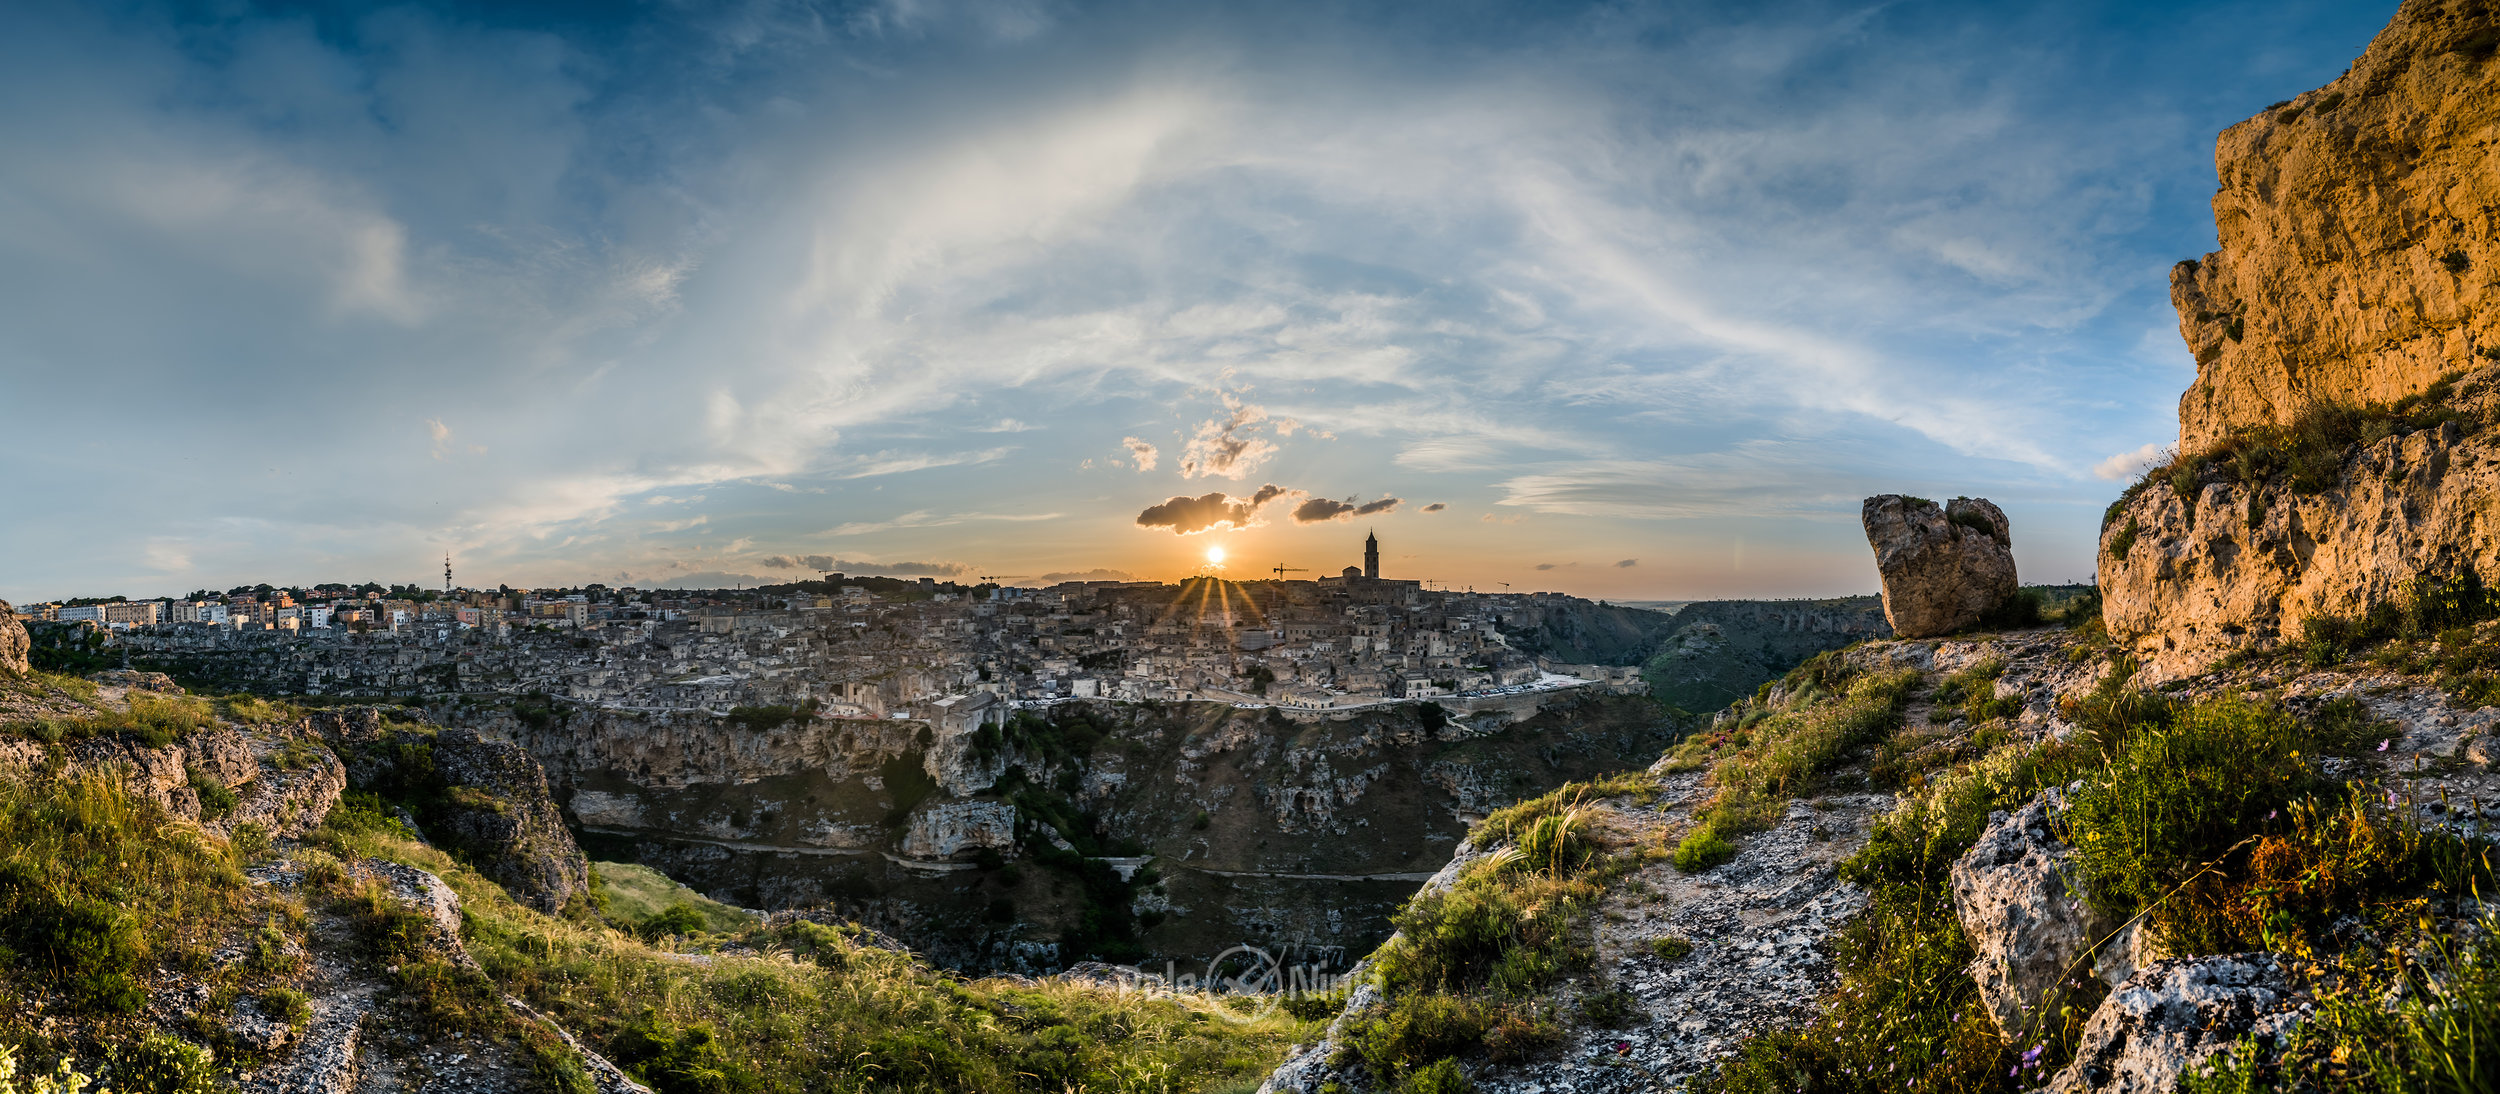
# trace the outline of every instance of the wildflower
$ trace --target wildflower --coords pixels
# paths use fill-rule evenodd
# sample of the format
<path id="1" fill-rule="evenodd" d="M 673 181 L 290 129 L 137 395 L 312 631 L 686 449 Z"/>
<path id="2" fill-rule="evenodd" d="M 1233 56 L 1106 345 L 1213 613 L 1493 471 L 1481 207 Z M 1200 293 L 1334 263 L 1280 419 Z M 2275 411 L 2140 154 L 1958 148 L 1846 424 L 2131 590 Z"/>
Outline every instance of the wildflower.
<path id="1" fill-rule="evenodd" d="M 2386 752 L 2392 743 L 2392 739 L 2386 739 L 2377 747 L 2377 751 L 2382 752 Z"/>

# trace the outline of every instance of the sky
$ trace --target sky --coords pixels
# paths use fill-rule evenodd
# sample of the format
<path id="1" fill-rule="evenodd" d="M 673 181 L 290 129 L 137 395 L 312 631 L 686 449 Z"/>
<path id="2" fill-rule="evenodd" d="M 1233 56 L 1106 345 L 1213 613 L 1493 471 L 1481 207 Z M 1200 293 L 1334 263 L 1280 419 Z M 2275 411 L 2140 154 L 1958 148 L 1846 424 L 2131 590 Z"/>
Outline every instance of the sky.
<path id="1" fill-rule="evenodd" d="M 2167 301 L 2167 268 L 2212 248 L 2213 136 L 2226 126 L 2339 75 L 2392 13 L 2393 2 L 2131 3 L 1066 3 L 1043 0 L 681 4 L 168 5 L 15 1 L 0 16 L 0 598 L 29 600 L 329 581 L 437 584 L 447 553 L 461 584 L 694 586 L 796 580 L 827 570 L 1041 583 L 1081 576 L 1180 579 L 1221 548 L 1232 577 L 1333 573 L 1380 535 L 1384 576 L 1624 599 L 1822 596 L 1876 591 L 1858 505 L 1874 493 L 1990 497 L 2008 512 L 2026 582 L 2088 578 L 2099 514 L 2136 467 L 2176 436 L 2176 400 L 2194 373 Z"/>

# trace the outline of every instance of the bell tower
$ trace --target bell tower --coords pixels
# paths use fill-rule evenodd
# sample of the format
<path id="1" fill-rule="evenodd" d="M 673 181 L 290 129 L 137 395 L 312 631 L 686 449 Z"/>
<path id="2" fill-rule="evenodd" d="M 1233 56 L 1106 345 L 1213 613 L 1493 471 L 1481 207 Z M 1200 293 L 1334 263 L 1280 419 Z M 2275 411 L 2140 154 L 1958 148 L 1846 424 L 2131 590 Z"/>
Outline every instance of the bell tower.
<path id="1" fill-rule="evenodd" d="M 1364 556 L 1364 574 L 1366 578 L 1377 580 L 1380 576 L 1378 543 L 1376 533 L 1367 534 Z"/>

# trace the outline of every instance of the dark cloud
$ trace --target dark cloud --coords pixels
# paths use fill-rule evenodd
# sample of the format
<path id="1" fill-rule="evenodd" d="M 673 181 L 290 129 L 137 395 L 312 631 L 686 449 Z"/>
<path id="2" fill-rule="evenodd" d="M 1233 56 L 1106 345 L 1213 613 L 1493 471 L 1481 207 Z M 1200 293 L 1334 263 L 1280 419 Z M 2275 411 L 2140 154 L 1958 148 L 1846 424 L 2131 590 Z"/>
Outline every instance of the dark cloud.
<path id="1" fill-rule="evenodd" d="M 1350 500 L 1346 501 L 1314 497 L 1293 509 L 1292 518 L 1296 523 L 1307 524 L 1392 512 L 1402 503 L 1403 499 L 1386 497 L 1371 502 L 1356 504 Z"/>
<path id="2" fill-rule="evenodd" d="M 1618 561 L 1613 565 L 1618 568 L 1632 568 L 1638 565 L 1638 559 L 1626 558 Z"/>
<path id="3" fill-rule="evenodd" d="M 820 572 L 835 572 L 892 576 L 934 576 L 951 577 L 970 573 L 972 565 L 956 562 L 914 561 L 882 563 L 859 560 L 848 560 L 821 554 L 801 556 L 775 555 L 766 557 L 761 564 L 766 568 L 779 570 L 802 569 Z"/>
<path id="4" fill-rule="evenodd" d="M 1296 492 L 1269 483 L 1248 498 L 1234 498 L 1222 492 L 1213 492 L 1197 497 L 1175 496 L 1140 513 L 1135 522 L 1141 527 L 1164 528 L 1183 535 L 1206 531 L 1219 526 L 1246 528 L 1256 524 L 1258 511 L 1271 502 Z"/>
<path id="5" fill-rule="evenodd" d="M 1293 509 L 1291 516 L 1296 523 L 1306 524 L 1338 519 L 1351 513 L 1355 507 L 1350 504 L 1326 498 L 1312 498 Z"/>
<path id="6" fill-rule="evenodd" d="M 1539 563 L 1533 569 L 1540 571 L 1549 571 L 1557 568 L 1557 564 L 1549 563 Z"/>
<path id="7" fill-rule="evenodd" d="M 1256 434 L 1257 427 L 1269 419 L 1263 407 L 1244 403 L 1228 392 L 1220 397 L 1229 412 L 1225 419 L 1204 421 L 1185 448 L 1179 467 L 1184 477 L 1218 476 L 1239 478 L 1253 472 L 1280 449 L 1274 442 Z M 1280 433 L 1291 430 L 1280 422 Z"/>
<path id="8" fill-rule="evenodd" d="M 1427 513 L 1434 513 L 1443 511 L 1447 509 L 1446 503 L 1432 503 L 1423 507 L 1421 511 Z"/>

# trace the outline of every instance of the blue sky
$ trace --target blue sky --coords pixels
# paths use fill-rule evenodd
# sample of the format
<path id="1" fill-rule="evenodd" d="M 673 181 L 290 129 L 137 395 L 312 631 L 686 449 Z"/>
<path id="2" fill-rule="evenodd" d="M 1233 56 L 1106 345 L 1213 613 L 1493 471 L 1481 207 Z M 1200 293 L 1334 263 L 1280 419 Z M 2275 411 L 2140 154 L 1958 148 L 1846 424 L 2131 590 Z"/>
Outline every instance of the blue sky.
<path id="1" fill-rule="evenodd" d="M 1170 579 L 1221 545 L 1238 577 L 1276 565 L 1336 569 L 1377 529 L 1390 575 L 1638 599 L 1872 592 L 1857 504 L 1871 492 L 1990 496 L 2010 513 L 2027 581 L 2088 576 L 2095 528 L 2128 455 L 2174 438 L 2176 397 L 2194 373 L 2166 300 L 2166 268 L 2211 248 L 2212 138 L 2221 128 L 2338 75 L 2392 12 L 2392 4 L 1127 4 L 896 0 L 868 4 L 331 6 L 8 4 L 0 19 L 0 401 L 8 422 L 0 596 L 154 595 L 254 581 L 434 581 L 448 551 L 465 582 L 658 584 L 805 577 L 811 568 L 1037 579 L 1104 569 Z"/>

